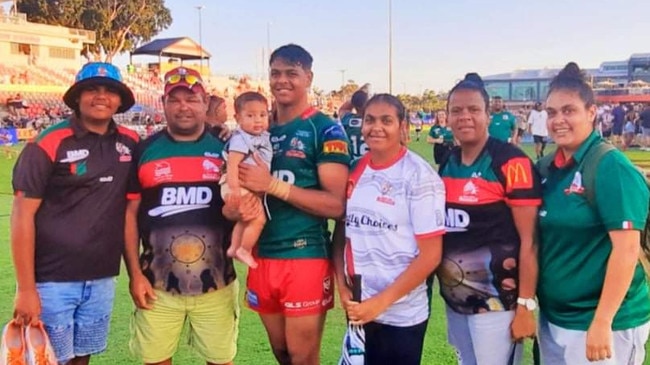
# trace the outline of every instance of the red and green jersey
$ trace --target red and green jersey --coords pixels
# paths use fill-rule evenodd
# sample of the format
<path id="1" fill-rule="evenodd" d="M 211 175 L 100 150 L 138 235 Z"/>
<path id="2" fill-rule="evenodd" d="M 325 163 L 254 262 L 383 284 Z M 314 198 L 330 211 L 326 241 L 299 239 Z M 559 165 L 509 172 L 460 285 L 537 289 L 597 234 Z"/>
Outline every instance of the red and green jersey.
<path id="1" fill-rule="evenodd" d="M 443 239 L 443 260 L 438 270 L 438 275 L 441 286 L 441 293 L 447 304 L 457 313 L 474 314 L 489 311 L 505 311 L 514 309 L 518 295 L 520 238 L 513 220 L 511 206 L 537 206 L 541 204 L 541 188 L 539 176 L 533 168 L 533 163 L 521 150 L 509 144 L 490 138 L 481 153 L 471 165 L 464 165 L 461 161 L 460 147 L 456 147 L 450 154 L 448 160 L 441 168 L 439 173 L 445 183 L 446 195 L 446 234 Z"/>
<path id="2" fill-rule="evenodd" d="M 143 248 L 140 259 L 142 271 L 156 289 L 184 295 L 197 295 L 222 288 L 236 279 L 232 261 L 226 254 L 233 225 L 222 214 L 223 201 L 221 197 L 219 183 L 225 162 L 223 156 L 224 143 L 217 137 L 207 131 L 196 141 L 176 141 L 165 131 L 161 131 L 140 143 L 136 149 L 134 170 L 131 174 L 129 199 L 141 199 L 138 217 L 138 226 Z"/>
<path id="3" fill-rule="evenodd" d="M 306 189 L 320 190 L 318 166 L 325 163 L 335 163 L 349 165 L 348 142 L 345 132 L 341 126 L 322 113 L 314 109 L 309 109 L 299 117 L 285 124 L 272 126 L 270 130 L 273 155 L 271 170 L 274 177 L 301 188 Z M 281 200 L 268 196 L 266 197 L 270 217 L 262 233 L 258 247 L 259 257 L 276 258 L 328 258 L 330 254 L 330 235 L 327 228 L 327 220 L 307 213 Z"/>

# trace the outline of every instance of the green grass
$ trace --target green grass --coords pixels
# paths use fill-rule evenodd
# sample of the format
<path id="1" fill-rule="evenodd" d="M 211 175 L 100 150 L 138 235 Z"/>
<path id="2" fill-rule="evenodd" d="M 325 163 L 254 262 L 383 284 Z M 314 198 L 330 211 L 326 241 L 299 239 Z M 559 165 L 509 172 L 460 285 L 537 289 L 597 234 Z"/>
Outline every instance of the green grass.
<path id="1" fill-rule="evenodd" d="M 0 154 L 0 299 L 0 323 L 11 319 L 15 284 L 9 241 L 9 216 L 11 204 L 11 171 L 15 160 L 9 160 Z M 119 279 L 108 349 L 104 354 L 94 357 L 92 364 L 107 365 L 138 364 L 139 362 L 128 351 L 129 327 L 129 320 L 133 305 L 128 292 L 128 278 L 123 271 Z M 265 332 L 256 314 L 242 307 L 238 353 L 235 363 L 257 365 L 276 364 L 267 341 Z M 446 331 L 443 300 L 436 293 L 432 305 L 432 313 L 426 336 L 422 364 L 456 364 L 455 355 L 446 340 Z M 321 364 L 336 364 L 340 352 L 342 338 L 345 328 L 345 320 L 339 305 L 329 313 L 322 345 Z M 199 364 L 203 362 L 189 349 L 185 334 L 179 344 L 177 353 L 173 360 L 177 364 Z M 413 141 L 410 147 L 430 162 L 432 159 L 431 146 L 425 143 L 425 133 L 420 142 Z M 627 152 L 636 160 L 650 161 L 650 152 Z M 244 269 L 238 265 L 237 269 L 240 282 L 244 288 L 246 274 Z M 531 351 L 527 351 L 525 364 L 532 364 Z M 532 146 L 528 145 L 523 148 L 529 155 L 532 151 Z M 218 329 L 215 329 L 215 336 L 219 335 Z"/>

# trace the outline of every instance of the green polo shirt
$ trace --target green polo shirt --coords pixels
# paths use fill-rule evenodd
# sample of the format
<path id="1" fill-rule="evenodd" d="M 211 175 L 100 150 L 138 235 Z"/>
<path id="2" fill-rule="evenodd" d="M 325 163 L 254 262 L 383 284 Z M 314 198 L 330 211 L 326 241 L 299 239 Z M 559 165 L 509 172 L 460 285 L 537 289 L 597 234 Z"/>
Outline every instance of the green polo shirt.
<path id="1" fill-rule="evenodd" d="M 452 142 L 454 141 L 454 137 L 452 132 L 450 128 L 439 126 L 441 125 L 435 125 L 430 128 L 429 132 L 429 136 L 432 138 L 437 139 L 441 137 L 443 138 L 443 142 L 448 143 Z"/>
<path id="2" fill-rule="evenodd" d="M 514 130 L 516 130 L 516 120 L 515 116 L 511 113 L 507 111 L 503 111 L 499 113 L 493 113 L 491 116 L 491 120 L 489 126 L 488 132 L 491 137 L 507 142 L 512 136 Z"/>
<path id="3" fill-rule="evenodd" d="M 603 139 L 593 132 L 567 163 L 559 150 L 549 169 L 549 175 L 543 182 L 543 205 L 539 212 L 539 278 L 537 294 L 541 311 L 551 323 L 566 329 L 587 331 L 597 308 L 605 278 L 607 264 L 613 245 L 607 232 L 626 229 L 643 230 L 648 212 L 649 191 L 643 177 L 622 152 L 615 150 L 603 156 L 597 167 L 594 192 L 595 207 L 591 205 L 586 197 L 579 165 L 588 150 Z M 650 301 L 645 274 L 639 263 L 625 298 L 613 321 L 612 330 L 625 330 L 644 324 L 650 320 Z"/>

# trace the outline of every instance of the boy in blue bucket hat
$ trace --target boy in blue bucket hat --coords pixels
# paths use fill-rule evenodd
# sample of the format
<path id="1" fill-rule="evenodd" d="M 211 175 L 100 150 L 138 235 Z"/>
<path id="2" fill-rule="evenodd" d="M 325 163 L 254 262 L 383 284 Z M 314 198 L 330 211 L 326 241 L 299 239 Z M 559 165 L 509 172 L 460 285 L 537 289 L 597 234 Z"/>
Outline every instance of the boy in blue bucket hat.
<path id="1" fill-rule="evenodd" d="M 119 273 L 120 259 L 123 248 L 127 182 L 134 148 L 139 139 L 136 133 L 115 123 L 112 115 L 126 111 L 134 105 L 134 94 L 123 82 L 118 68 L 108 63 L 88 63 L 78 73 L 75 82 L 64 95 L 63 100 L 75 113 L 72 117 L 45 130 L 24 148 L 14 167 L 13 180 L 14 197 L 11 223 L 11 241 L 17 284 L 13 320 L 29 329 L 45 327 L 59 364 L 88 364 L 90 356 L 105 351 L 115 290 L 115 278 Z"/>

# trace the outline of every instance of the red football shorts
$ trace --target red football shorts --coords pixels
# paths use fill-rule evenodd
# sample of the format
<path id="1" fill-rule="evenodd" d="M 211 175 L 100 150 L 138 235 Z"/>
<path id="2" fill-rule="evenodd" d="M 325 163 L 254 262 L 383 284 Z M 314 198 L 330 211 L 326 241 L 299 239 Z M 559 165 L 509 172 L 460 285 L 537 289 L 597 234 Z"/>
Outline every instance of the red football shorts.
<path id="1" fill-rule="evenodd" d="M 334 303 L 333 296 L 334 290 L 333 269 L 330 261 L 326 259 L 270 259 L 257 257 L 258 268 L 254 269 L 249 269 L 247 283 L 246 302 L 249 308 L 261 314 L 276 314 L 281 313 L 287 316 L 304 316 L 324 313 L 333 307 Z"/>

